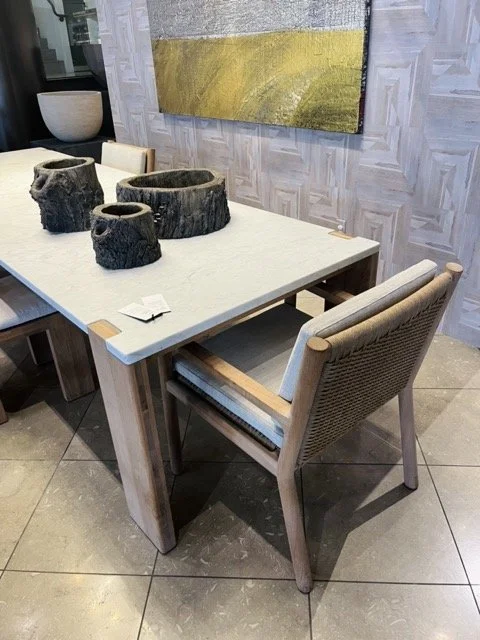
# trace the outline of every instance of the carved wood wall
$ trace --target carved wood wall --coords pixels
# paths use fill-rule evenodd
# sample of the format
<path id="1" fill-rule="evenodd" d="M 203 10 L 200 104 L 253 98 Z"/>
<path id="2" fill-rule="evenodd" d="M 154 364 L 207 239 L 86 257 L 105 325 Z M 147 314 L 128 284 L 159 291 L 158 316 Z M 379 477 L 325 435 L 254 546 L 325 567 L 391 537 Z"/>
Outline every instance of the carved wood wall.
<path id="1" fill-rule="evenodd" d="M 378 239 L 382 246 L 378 279 L 383 279 L 427 256 L 442 266 L 448 261 L 461 261 L 466 271 L 442 328 L 444 332 L 480 347 L 480 0 L 373 0 L 372 23 L 364 136 L 355 136 L 163 115 L 158 110 L 146 0 L 97 0 L 102 42 L 117 140 L 156 147 L 158 168 L 206 166 L 226 173 L 229 198 L 285 215 L 333 227 L 340 225 L 349 233 Z"/>

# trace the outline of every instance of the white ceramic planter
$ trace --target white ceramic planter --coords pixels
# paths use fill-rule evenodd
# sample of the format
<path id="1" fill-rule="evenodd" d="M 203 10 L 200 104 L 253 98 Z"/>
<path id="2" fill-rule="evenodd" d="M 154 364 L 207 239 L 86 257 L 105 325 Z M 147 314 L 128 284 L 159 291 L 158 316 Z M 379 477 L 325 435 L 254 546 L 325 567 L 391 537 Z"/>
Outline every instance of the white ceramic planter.
<path id="1" fill-rule="evenodd" d="M 58 139 L 65 142 L 75 142 L 88 140 L 96 136 L 101 128 L 103 117 L 102 93 L 95 91 L 58 91 L 37 94 L 40 110 L 45 123 L 50 132 Z"/>

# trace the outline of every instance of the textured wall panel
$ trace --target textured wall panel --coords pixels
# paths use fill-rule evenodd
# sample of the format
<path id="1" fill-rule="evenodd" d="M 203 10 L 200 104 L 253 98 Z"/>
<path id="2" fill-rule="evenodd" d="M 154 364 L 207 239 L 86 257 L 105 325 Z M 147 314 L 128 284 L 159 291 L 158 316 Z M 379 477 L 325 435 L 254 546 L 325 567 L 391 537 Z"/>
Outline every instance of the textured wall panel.
<path id="1" fill-rule="evenodd" d="M 352 136 L 231 122 L 168 116 L 158 113 L 146 0 L 97 0 L 101 34 L 117 140 L 156 147 L 158 168 L 209 166 L 226 173 L 229 198 L 277 213 L 333 227 L 341 226 L 348 232 L 378 239 L 382 244 L 379 277 L 384 279 L 426 256 L 437 261 L 441 267 L 449 260 L 461 261 L 466 270 L 442 328 L 446 333 L 480 346 L 480 0 L 373 0 L 372 25 L 364 136 Z"/>

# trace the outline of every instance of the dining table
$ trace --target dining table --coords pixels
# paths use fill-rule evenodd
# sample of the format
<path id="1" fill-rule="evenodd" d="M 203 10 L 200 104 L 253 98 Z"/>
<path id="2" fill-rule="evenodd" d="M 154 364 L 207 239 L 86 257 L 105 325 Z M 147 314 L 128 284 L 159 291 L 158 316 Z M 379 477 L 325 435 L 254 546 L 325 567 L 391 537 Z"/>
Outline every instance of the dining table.
<path id="1" fill-rule="evenodd" d="M 379 245 L 375 240 L 349 236 L 341 232 L 235 202 L 229 201 L 231 220 L 223 229 L 207 235 L 181 239 L 160 239 L 162 258 L 150 265 L 124 270 L 107 270 L 96 263 L 89 231 L 59 234 L 42 229 L 38 207 L 29 194 L 35 165 L 46 160 L 70 157 L 42 148 L 0 153 L 0 194 L 1 198 L 0 265 L 47 302 L 82 331 L 88 334 L 130 515 L 163 554 L 175 547 L 176 539 L 159 438 L 152 398 L 147 359 L 157 355 L 162 384 L 163 407 L 167 416 L 176 411 L 175 402 L 167 392 L 165 380 L 170 376 L 173 352 L 184 343 L 199 341 L 283 299 L 294 305 L 297 292 L 317 286 L 326 291 L 327 306 L 375 285 Z M 172 310 L 146 323 L 124 315 L 119 310 L 131 303 L 141 303 L 142 297 L 162 294 Z M 116 183 L 130 174 L 97 163 L 96 171 L 104 192 L 105 202 L 116 202 Z"/>

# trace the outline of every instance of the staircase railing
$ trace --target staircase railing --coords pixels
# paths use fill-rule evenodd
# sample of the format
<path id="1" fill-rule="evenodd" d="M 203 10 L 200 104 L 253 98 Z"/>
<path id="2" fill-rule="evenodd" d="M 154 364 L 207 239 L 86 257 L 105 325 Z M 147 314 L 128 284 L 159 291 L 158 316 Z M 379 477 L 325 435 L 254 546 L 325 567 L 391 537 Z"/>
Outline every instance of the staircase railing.
<path id="1" fill-rule="evenodd" d="M 63 22 L 65 20 L 66 16 L 66 14 L 62 14 L 58 13 L 54 4 L 53 0 L 46 0 L 50 7 L 51 7 L 52 11 L 57 18 L 58 18 L 60 22 Z"/>

